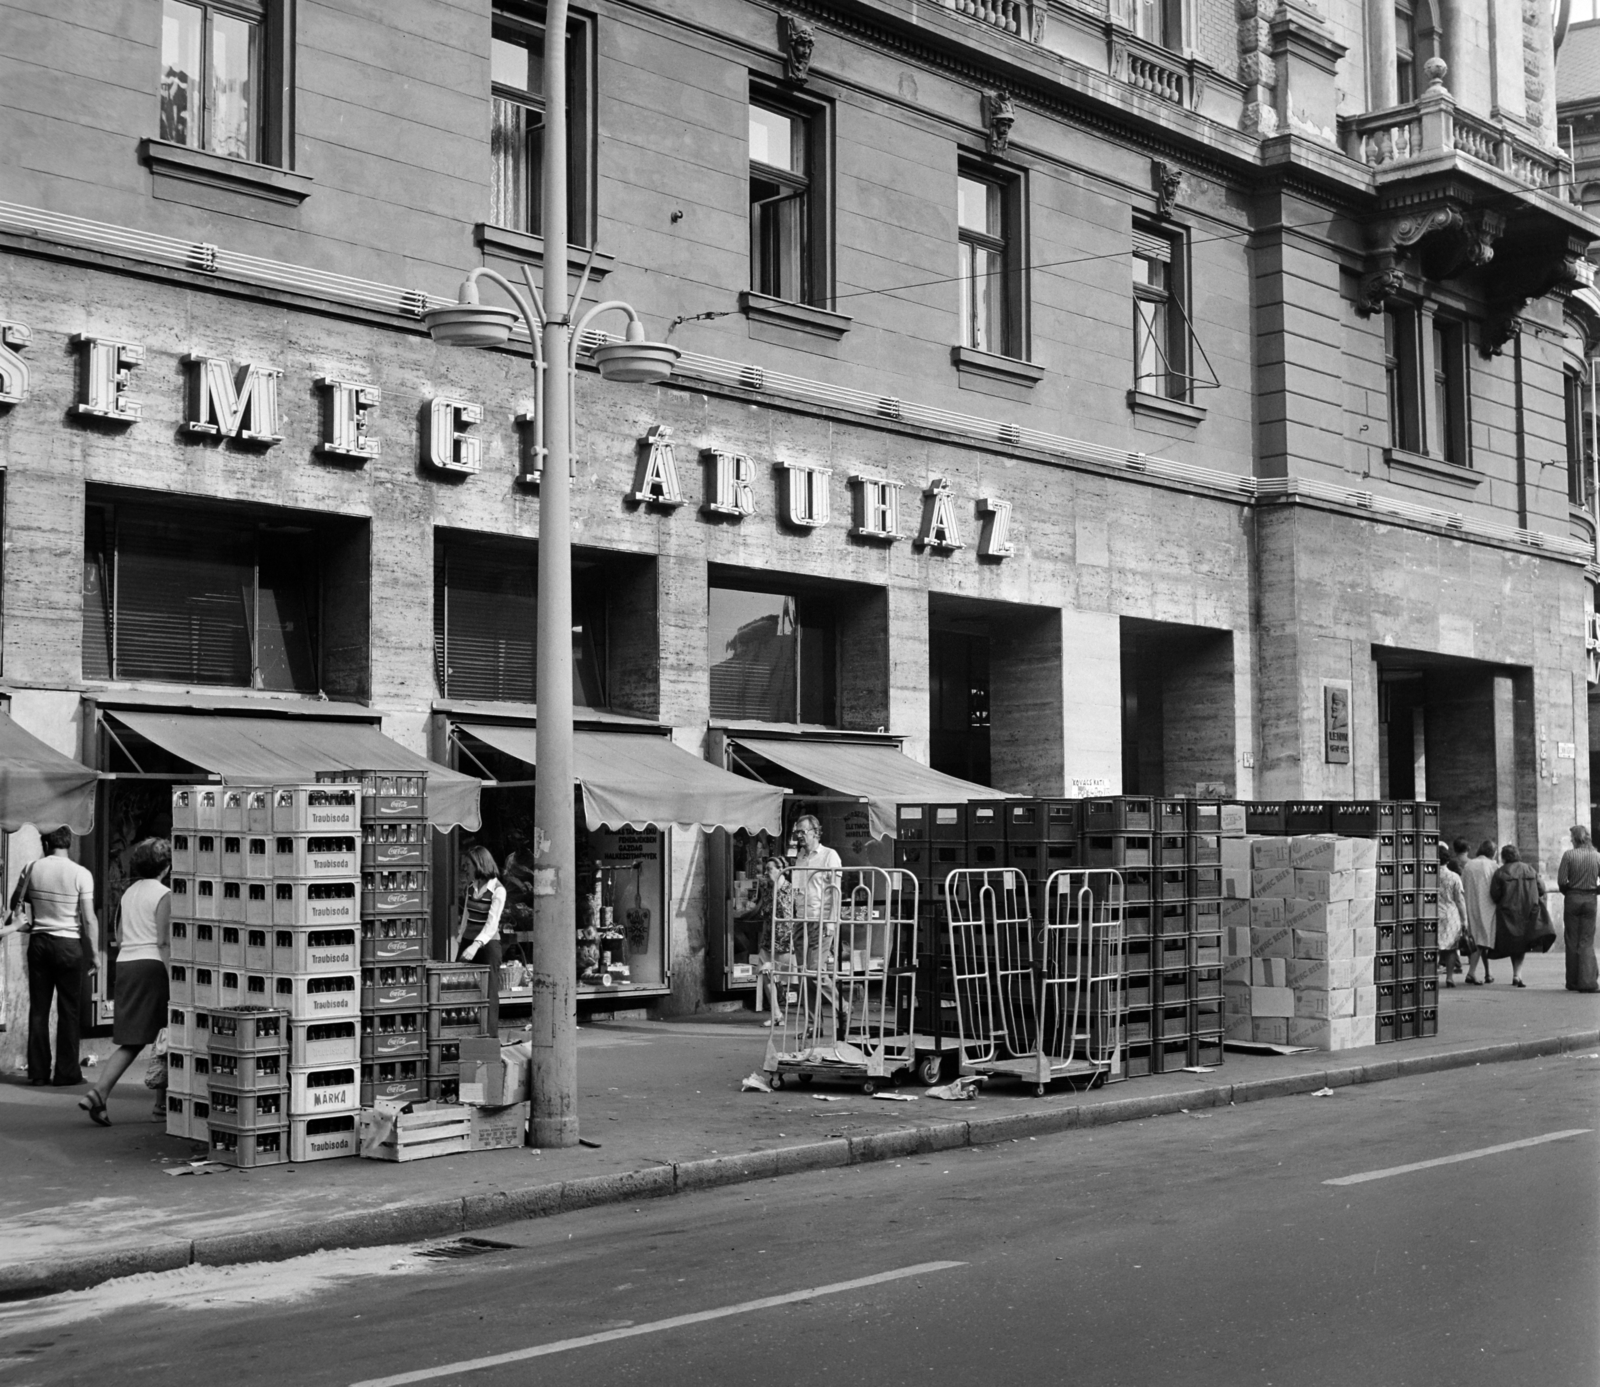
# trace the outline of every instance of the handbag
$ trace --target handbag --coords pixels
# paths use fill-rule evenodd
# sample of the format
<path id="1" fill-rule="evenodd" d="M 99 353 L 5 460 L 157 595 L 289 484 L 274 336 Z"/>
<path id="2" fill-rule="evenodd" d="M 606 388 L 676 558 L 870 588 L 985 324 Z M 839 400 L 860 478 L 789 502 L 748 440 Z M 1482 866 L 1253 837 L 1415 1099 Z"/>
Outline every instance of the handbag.
<path id="1" fill-rule="evenodd" d="M 169 1081 L 169 1071 L 167 1057 L 169 1045 L 168 1030 L 164 1028 L 159 1032 L 150 1052 L 143 1080 L 144 1086 L 153 1090 L 161 1090 L 167 1088 Z"/>
<path id="2" fill-rule="evenodd" d="M 13 892 L 4 926 L 8 930 L 26 933 L 32 930 L 32 918 L 31 907 L 26 898 L 27 889 L 30 882 L 33 863 L 31 861 L 24 869 Z"/>
<path id="3" fill-rule="evenodd" d="M 1556 929 L 1550 911 L 1547 897 L 1541 896 L 1539 902 L 1539 914 L 1534 930 L 1528 944 L 1528 952 L 1548 952 L 1556 939 Z"/>

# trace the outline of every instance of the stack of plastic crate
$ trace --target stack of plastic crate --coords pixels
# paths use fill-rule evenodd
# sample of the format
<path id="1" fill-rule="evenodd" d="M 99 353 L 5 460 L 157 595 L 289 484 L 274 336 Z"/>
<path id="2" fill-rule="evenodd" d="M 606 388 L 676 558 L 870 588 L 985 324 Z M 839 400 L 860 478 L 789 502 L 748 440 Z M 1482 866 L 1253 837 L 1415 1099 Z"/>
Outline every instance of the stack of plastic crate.
<path id="1" fill-rule="evenodd" d="M 209 1068 L 207 1083 L 207 1134 L 212 1159 L 246 1168 L 280 1164 L 289 1159 L 289 1013 L 275 1009 L 247 1007 L 205 1012 Z"/>
<path id="2" fill-rule="evenodd" d="M 425 966 L 427 1009 L 427 1096 L 431 1101 L 459 1101 L 461 1041 L 490 1035 L 488 996 L 489 970 L 485 965 L 434 963 Z"/>
<path id="3" fill-rule="evenodd" d="M 361 811 L 361 977 L 360 1104 L 369 1109 L 378 1099 L 404 1103 L 430 1097 L 427 1081 L 428 1035 L 425 969 L 429 955 L 431 908 L 431 829 L 427 815 L 426 774 L 362 769 L 338 774 L 359 792 Z"/>
<path id="4" fill-rule="evenodd" d="M 219 886 L 222 787 L 214 785 L 176 786 L 172 802 L 172 880 L 169 978 L 167 1134 L 208 1143 L 209 1139 L 209 1057 L 207 1019 L 209 1010 L 220 1005 L 220 971 Z"/>

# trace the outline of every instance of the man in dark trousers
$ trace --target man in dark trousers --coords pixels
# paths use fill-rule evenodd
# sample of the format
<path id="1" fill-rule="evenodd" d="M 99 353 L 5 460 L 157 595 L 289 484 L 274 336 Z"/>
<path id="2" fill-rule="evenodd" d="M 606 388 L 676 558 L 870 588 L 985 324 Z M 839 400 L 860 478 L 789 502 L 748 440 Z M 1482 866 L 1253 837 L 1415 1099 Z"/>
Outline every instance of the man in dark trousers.
<path id="1" fill-rule="evenodd" d="M 1573 847 L 1562 855 L 1558 870 L 1557 885 L 1563 896 L 1563 928 L 1566 957 L 1566 990 L 1591 993 L 1600 991 L 1595 950 L 1596 910 L 1597 891 L 1600 887 L 1600 854 L 1592 844 L 1589 830 L 1580 824 L 1570 830 Z"/>

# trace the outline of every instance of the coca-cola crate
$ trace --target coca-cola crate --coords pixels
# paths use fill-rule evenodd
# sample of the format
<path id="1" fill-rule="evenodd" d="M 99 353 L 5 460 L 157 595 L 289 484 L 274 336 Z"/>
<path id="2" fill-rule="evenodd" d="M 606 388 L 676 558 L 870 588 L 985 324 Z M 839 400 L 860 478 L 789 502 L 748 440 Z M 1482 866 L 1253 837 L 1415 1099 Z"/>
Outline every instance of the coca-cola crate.
<path id="1" fill-rule="evenodd" d="M 362 899 L 359 883 L 355 879 L 310 881 L 275 881 L 272 886 L 272 924 L 279 926 L 358 926 L 362 911 Z"/>
<path id="2" fill-rule="evenodd" d="M 361 796 L 357 786 L 318 783 L 274 786 L 272 793 L 272 833 L 277 834 L 315 833 L 320 834 L 359 834 L 362 817 Z"/>
<path id="3" fill-rule="evenodd" d="M 402 821 L 425 822 L 427 815 L 425 795 L 386 795 L 381 794 L 362 797 L 362 816 L 364 822 L 389 822 Z"/>
<path id="4" fill-rule="evenodd" d="M 396 1060 L 364 1062 L 361 1066 L 361 1107 L 370 1108 L 379 1099 L 389 1102 L 406 1103 L 425 1100 L 427 1094 L 425 1061 L 421 1056 Z"/>
<path id="5" fill-rule="evenodd" d="M 422 964 L 381 964 L 362 968 L 362 1009 L 417 1010 L 425 1006 L 426 991 Z"/>
<path id="6" fill-rule="evenodd" d="M 220 828 L 220 790 L 217 786 L 176 786 L 172 793 L 172 826 L 174 831 L 216 830 Z"/>
<path id="7" fill-rule="evenodd" d="M 247 1056 L 284 1053 L 289 1045 L 288 1010 L 256 1007 L 216 1009 L 195 1013 L 196 1035 L 204 1034 L 207 1049 L 220 1054 Z"/>
<path id="8" fill-rule="evenodd" d="M 455 1075 L 459 1073 L 461 1037 L 450 1037 L 429 1041 L 426 1059 L 426 1073 L 430 1076 Z"/>
<path id="9" fill-rule="evenodd" d="M 432 827 L 425 822 L 408 822 L 394 823 L 364 823 L 362 831 L 362 850 L 361 864 L 363 868 L 386 868 L 430 865 L 432 854 Z"/>
<path id="10" fill-rule="evenodd" d="M 411 1011 L 365 1012 L 361 1019 L 360 1055 L 363 1060 L 402 1058 L 413 1055 L 425 1055 L 428 1035 L 427 1014 L 423 1008 Z"/>
<path id="11" fill-rule="evenodd" d="M 242 1168 L 257 1168 L 286 1163 L 289 1158 L 286 1125 L 256 1131 L 238 1131 L 212 1122 L 208 1123 L 210 1158 L 220 1163 Z"/>
<path id="12" fill-rule="evenodd" d="M 361 951 L 357 925 L 328 928 L 287 927 L 275 929 L 273 939 L 273 970 L 280 973 L 324 973 L 353 971 L 360 967 Z"/>
<path id="13" fill-rule="evenodd" d="M 382 963 L 420 963 L 427 960 L 432 922 L 425 916 L 400 916 L 362 921 L 361 960 L 366 967 Z"/>
<path id="14" fill-rule="evenodd" d="M 359 1015 L 361 1008 L 360 978 L 356 971 L 328 974 L 279 974 L 274 977 L 274 998 L 277 1004 L 288 1009 L 294 1019 L 303 1021 L 340 1019 Z"/>
<path id="15" fill-rule="evenodd" d="M 356 1110 L 360 1107 L 359 1078 L 359 1061 L 330 1066 L 295 1067 L 290 1070 L 290 1113 L 294 1116 L 304 1116 L 318 1113 Z"/>
<path id="16" fill-rule="evenodd" d="M 446 1039 L 453 1039 L 488 1034 L 489 1020 L 489 1008 L 487 1003 L 479 1004 L 428 1007 L 428 1038 L 430 1042 Z"/>
<path id="17" fill-rule="evenodd" d="M 356 1064 L 360 1058 L 360 1022 L 354 1017 L 331 1021 L 290 1022 L 289 1063 L 298 1068 Z"/>
<path id="18" fill-rule="evenodd" d="M 219 1127 L 234 1132 L 251 1132 L 284 1126 L 287 1119 L 287 1089 L 283 1087 L 267 1090 L 241 1090 L 208 1085 L 207 1095 L 210 1106 L 210 1123 L 214 1129 Z"/>
<path id="19" fill-rule="evenodd" d="M 210 1053 L 209 1088 L 237 1093 L 281 1090 L 287 1081 L 286 1053 L 254 1054 L 228 1053 L 219 1051 Z"/>
<path id="20" fill-rule="evenodd" d="M 1154 825 L 1154 802 L 1151 798 L 1138 796 L 1117 796 L 1082 800 L 1080 807 L 1080 826 L 1082 832 L 1098 834 L 1113 833 L 1150 833 Z"/>
<path id="21" fill-rule="evenodd" d="M 289 1151 L 291 1161 L 298 1163 L 355 1156 L 359 1154 L 359 1115 L 356 1111 L 304 1116 L 291 1116 L 289 1123 Z"/>
<path id="22" fill-rule="evenodd" d="M 429 1006 L 452 1005 L 470 1005 L 487 1000 L 489 993 L 490 969 L 485 965 L 433 963 L 425 966 L 427 985 L 427 1002 Z"/>
<path id="23" fill-rule="evenodd" d="M 363 871 L 360 908 L 362 916 L 368 918 L 388 916 L 424 914 L 429 910 L 429 873 L 427 868 L 386 868 Z"/>
<path id="24" fill-rule="evenodd" d="M 274 880 L 332 880 L 354 878 L 361 870 L 361 844 L 357 833 L 343 834 L 278 834 L 272 840 L 272 873 Z"/>

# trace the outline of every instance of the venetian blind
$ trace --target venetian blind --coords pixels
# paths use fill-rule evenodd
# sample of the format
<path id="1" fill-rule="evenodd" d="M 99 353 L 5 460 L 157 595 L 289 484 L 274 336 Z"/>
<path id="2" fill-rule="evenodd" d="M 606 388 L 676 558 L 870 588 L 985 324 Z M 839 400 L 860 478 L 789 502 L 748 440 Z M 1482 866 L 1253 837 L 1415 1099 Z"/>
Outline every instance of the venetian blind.
<path id="1" fill-rule="evenodd" d="M 534 573 L 531 563 L 493 549 L 476 550 L 452 546 L 446 552 L 443 611 L 436 606 L 436 648 L 443 648 L 444 664 L 441 682 L 447 697 L 495 701 L 533 701 L 535 697 L 535 663 L 536 615 Z"/>
<path id="2" fill-rule="evenodd" d="M 115 634 L 117 677 L 203 684 L 249 686 L 251 682 L 251 622 L 254 584 L 255 540 L 253 529 L 216 523 L 188 526 L 122 514 L 117 521 L 117 609 Z"/>

